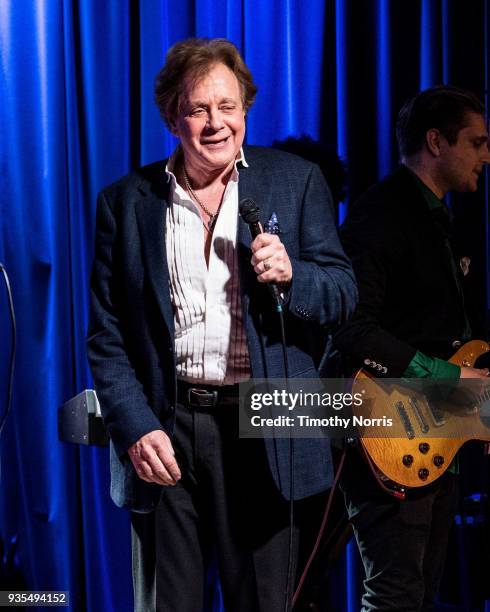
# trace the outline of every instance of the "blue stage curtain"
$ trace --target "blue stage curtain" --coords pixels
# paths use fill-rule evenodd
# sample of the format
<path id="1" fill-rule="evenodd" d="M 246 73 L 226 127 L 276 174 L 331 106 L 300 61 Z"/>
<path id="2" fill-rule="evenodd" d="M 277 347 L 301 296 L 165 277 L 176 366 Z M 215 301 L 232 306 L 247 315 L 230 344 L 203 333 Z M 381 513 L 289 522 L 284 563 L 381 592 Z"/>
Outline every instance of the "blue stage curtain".
<path id="1" fill-rule="evenodd" d="M 241 49 L 259 87 L 258 99 L 248 116 L 247 137 L 249 143 L 269 145 L 275 140 L 305 134 L 335 148 L 348 165 L 351 198 L 394 167 L 396 159 L 393 125 L 401 101 L 414 91 L 445 80 L 483 92 L 488 69 L 485 1 L 458 3 L 447 0 L 415 0 L 405 3 L 382 0 L 135 0 L 1 0 L 0 5 L 0 168 L 1 175 L 0 256 L 10 275 L 17 315 L 18 343 L 13 408 L 1 441 L 0 530 L 7 558 L 18 568 L 27 588 L 70 590 L 72 611 L 130 612 L 132 600 L 128 516 L 109 501 L 108 449 L 77 447 L 57 441 L 57 410 L 62 403 L 92 383 L 85 357 L 89 276 L 92 256 L 96 192 L 136 166 L 168 156 L 176 142 L 166 131 L 153 102 L 153 80 L 171 44 L 188 36 L 228 37 Z M 337 582 L 337 610 L 358 610 L 357 552 L 350 544 L 342 579 Z M 2 286 L 0 290 L 0 376 L 1 410 L 5 409 L 8 352 L 10 343 L 7 303 Z M 488 251 L 488 238 L 482 221 L 480 238 Z"/>

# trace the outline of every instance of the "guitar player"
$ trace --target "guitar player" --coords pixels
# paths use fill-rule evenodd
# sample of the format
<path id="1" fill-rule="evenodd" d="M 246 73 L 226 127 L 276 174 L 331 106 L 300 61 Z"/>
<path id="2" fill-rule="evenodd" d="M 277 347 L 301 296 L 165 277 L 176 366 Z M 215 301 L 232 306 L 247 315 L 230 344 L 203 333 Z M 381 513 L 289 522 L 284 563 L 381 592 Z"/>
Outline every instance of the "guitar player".
<path id="1" fill-rule="evenodd" d="M 463 295 L 463 271 L 452 250 L 450 214 L 442 198 L 449 192 L 474 192 L 485 164 L 490 162 L 484 107 L 472 93 L 455 87 L 439 86 L 424 91 L 407 100 L 399 113 L 396 130 L 401 163 L 396 171 L 368 190 L 351 208 L 341 231 L 343 246 L 351 258 L 359 287 L 359 304 L 354 314 L 336 335 L 336 345 L 352 365 L 380 377 L 427 377 L 451 379 L 488 376 L 488 370 L 453 365 L 446 361 L 472 334 Z M 382 490 L 360 452 L 355 449 L 348 451 L 341 484 L 349 517 L 352 523 L 365 570 L 362 611 L 433 611 L 445 559 L 449 529 L 454 517 L 458 488 L 457 470 L 453 465 L 432 484 L 407 491 L 405 500 L 400 500 Z"/>

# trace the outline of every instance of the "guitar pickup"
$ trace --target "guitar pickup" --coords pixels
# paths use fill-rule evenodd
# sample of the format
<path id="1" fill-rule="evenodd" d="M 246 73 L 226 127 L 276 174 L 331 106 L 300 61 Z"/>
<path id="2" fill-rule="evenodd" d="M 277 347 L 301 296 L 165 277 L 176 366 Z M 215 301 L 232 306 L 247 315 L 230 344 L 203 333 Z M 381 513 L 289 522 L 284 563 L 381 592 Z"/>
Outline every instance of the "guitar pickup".
<path id="1" fill-rule="evenodd" d="M 405 407 L 402 401 L 398 401 L 395 406 L 401 421 L 402 421 L 404 427 L 408 438 L 412 439 L 416 436 L 409 416 Z"/>
<path id="2" fill-rule="evenodd" d="M 426 434 L 429 430 L 429 426 L 427 422 L 416 397 L 409 397 L 408 401 L 415 415 L 422 433 Z"/>

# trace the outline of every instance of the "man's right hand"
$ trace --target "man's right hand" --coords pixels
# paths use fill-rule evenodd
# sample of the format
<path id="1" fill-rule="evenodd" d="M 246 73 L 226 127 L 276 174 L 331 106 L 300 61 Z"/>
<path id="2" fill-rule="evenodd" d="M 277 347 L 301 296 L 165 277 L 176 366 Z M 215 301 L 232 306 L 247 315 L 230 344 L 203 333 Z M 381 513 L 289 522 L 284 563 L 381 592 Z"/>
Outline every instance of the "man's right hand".
<path id="1" fill-rule="evenodd" d="M 489 371 L 488 368 L 479 368 L 465 367 L 461 367 L 461 371 L 460 378 L 464 379 L 471 378 L 479 378 L 488 379 L 489 375 Z"/>
<path id="2" fill-rule="evenodd" d="M 163 430 L 156 430 L 148 433 L 143 436 L 128 449 L 128 454 L 139 477 L 146 482 L 154 483 L 165 486 L 171 485 L 175 485 L 181 477 L 181 473 L 175 457 L 175 453 L 169 437 Z"/>
<path id="3" fill-rule="evenodd" d="M 461 367 L 460 379 L 473 379 L 476 381 L 469 388 L 467 384 L 465 387 L 467 391 L 471 388 L 475 395 L 474 400 L 477 405 L 481 401 L 479 397 L 487 388 L 490 384 L 489 372 L 488 368 L 483 368 Z"/>

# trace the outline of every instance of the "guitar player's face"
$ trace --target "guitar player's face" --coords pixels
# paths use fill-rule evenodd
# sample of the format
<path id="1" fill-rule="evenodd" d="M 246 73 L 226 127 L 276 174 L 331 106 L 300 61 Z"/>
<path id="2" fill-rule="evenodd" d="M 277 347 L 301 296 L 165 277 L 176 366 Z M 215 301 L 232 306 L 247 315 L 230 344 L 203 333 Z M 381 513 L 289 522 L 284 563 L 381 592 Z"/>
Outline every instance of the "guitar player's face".
<path id="1" fill-rule="evenodd" d="M 455 144 L 450 144 L 441 135 L 441 164 L 440 168 L 447 190 L 452 190 L 460 192 L 471 192 L 476 191 L 478 184 L 478 179 L 482 172 L 485 164 L 490 163 L 490 155 L 488 147 L 488 134 L 483 115 L 468 111 L 464 127 L 459 130 Z"/>

